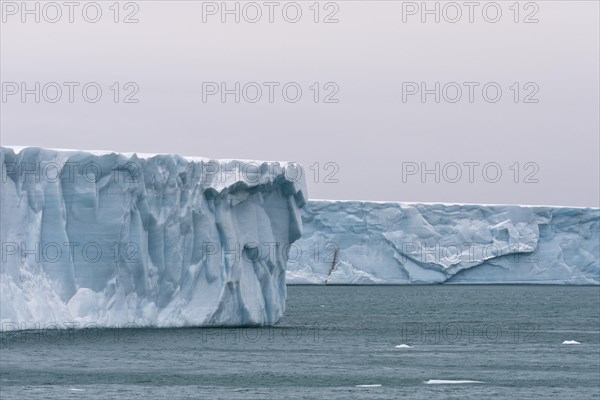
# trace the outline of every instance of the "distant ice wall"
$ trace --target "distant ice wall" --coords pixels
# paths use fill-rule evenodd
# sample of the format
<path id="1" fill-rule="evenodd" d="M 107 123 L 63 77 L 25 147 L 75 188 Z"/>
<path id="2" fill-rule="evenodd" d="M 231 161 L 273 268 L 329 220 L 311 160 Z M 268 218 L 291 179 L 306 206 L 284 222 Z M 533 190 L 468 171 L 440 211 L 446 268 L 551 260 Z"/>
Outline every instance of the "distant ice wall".
<path id="1" fill-rule="evenodd" d="M 102 326 L 127 325 L 164 327 L 210 325 L 272 324 L 283 316 L 286 298 L 285 273 L 288 246 L 302 235 L 300 209 L 307 199 L 302 168 L 294 164 L 212 160 L 171 155 L 144 155 L 45 149 L 32 147 L 21 148 L 0 147 L 0 164 L 2 168 L 0 227 L 2 260 L 0 272 L 0 316 L 3 330 L 35 327 L 55 322 L 59 326 L 92 323 Z"/>
<path id="2" fill-rule="evenodd" d="M 287 282 L 291 284 L 307 283 L 364 284 L 459 283 L 600 284 L 600 209 L 533 206 L 399 203 L 344 201 L 311 201 L 302 209 L 305 235 L 294 245 L 302 250 L 301 256 L 288 261 Z"/>

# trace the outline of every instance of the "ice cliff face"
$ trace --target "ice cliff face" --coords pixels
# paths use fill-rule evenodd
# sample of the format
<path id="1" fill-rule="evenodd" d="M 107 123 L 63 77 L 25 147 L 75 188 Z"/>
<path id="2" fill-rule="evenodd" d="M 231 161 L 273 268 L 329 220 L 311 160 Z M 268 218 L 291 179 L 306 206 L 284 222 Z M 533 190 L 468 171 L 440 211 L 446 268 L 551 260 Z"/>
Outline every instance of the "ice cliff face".
<path id="1" fill-rule="evenodd" d="M 291 284 L 308 283 L 318 284 L 329 283 L 335 284 L 480 283 L 600 284 L 600 209 L 526 206 L 505 206 L 358 202 L 352 201 L 310 201 L 303 209 L 304 235 L 294 246 L 300 250 L 288 263 L 287 282 Z"/>
<path id="2" fill-rule="evenodd" d="M 222 161 L 166 155 L 148 155 L 1 147 L 0 220 L 1 257 L 0 280 L 0 316 L 2 330 L 54 327 L 111 326 L 154 326 L 163 327 L 217 325 L 272 324 L 282 317 L 285 307 L 287 262 L 287 283 L 334 284 L 438 283 L 545 283 L 600 284 L 600 209 L 583 208 L 389 203 L 338 201 L 307 201 L 302 168 L 294 164 Z"/>
<path id="3" fill-rule="evenodd" d="M 0 226 L 2 260 L 0 274 L 0 314 L 3 330 L 43 327 L 49 323 L 74 326 L 92 323 L 102 326 L 156 326 L 160 327 L 214 325 L 272 324 L 282 317 L 285 307 L 285 271 L 288 246 L 302 235 L 300 209 L 307 200 L 302 170 L 297 165 L 184 158 L 176 155 L 145 155 L 24 148 L 0 147 L 0 163 L 2 169 Z"/>

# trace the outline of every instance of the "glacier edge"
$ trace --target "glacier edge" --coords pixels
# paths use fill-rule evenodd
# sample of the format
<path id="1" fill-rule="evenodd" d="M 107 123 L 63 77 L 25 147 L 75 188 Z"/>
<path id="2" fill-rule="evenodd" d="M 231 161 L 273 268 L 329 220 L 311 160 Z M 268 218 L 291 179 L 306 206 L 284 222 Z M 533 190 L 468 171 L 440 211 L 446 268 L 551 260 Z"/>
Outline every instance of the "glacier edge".
<path id="1" fill-rule="evenodd" d="M 0 273 L 0 316 L 3 329 L 27 329 L 52 324 L 59 327 L 89 324 L 102 327 L 110 326 L 163 327 L 216 325 L 255 325 L 274 324 L 283 316 L 285 305 L 286 244 L 292 243 L 302 235 L 301 209 L 307 197 L 302 168 L 296 164 L 189 158 L 173 155 L 145 155 L 46 149 L 34 147 L 14 148 L 1 146 L 0 165 L 2 169 L 0 227 L 2 258 Z"/>
<path id="2" fill-rule="evenodd" d="M 299 259 L 288 261 L 287 284 L 429 284 L 433 283 L 562 284 L 600 284 L 600 208 L 426 203 L 317 200 L 310 200 L 302 210 L 304 225 L 304 235 L 296 244 L 303 249 L 319 249 L 320 253 L 309 251 Z"/>

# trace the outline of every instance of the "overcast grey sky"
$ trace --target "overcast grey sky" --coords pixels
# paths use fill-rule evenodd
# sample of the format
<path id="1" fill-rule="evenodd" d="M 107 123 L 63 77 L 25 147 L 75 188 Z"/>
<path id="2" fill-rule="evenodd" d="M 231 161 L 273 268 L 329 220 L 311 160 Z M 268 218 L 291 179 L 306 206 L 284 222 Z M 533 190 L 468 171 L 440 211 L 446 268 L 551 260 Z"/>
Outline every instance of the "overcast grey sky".
<path id="1" fill-rule="evenodd" d="M 383 1 L 294 2 L 227 2 L 229 11 L 238 8 L 239 15 L 222 13 L 222 3 L 194 1 L 176 2 L 148 1 L 126 2 L 77 2 L 71 9 L 60 2 L 27 2 L 31 14 L 23 11 L 21 2 L 2 2 L 1 42 L 1 144 L 168 153 L 209 157 L 296 161 L 306 166 L 310 198 L 443 202 L 544 204 L 548 205 L 600 206 L 599 47 L 599 1 L 578 1 L 495 2 L 477 2 L 470 8 L 463 2 L 426 2 L 431 13 L 423 13 L 421 2 Z"/>

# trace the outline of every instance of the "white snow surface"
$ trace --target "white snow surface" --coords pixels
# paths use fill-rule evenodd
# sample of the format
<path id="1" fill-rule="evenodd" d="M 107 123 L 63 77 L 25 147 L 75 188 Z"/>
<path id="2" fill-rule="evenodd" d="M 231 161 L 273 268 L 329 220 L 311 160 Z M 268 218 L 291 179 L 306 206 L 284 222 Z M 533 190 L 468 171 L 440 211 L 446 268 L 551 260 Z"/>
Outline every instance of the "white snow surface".
<path id="1" fill-rule="evenodd" d="M 539 206 L 414 203 L 352 201 L 310 200 L 302 210 L 304 235 L 294 245 L 288 263 L 287 284 L 428 284 L 432 283 L 497 284 L 521 283 L 528 284 L 600 284 L 600 209 Z"/>
<path id="2" fill-rule="evenodd" d="M 285 274 L 288 246 L 302 235 L 300 209 L 306 202 L 306 187 L 301 167 L 293 164 L 186 158 L 175 155 L 138 155 L 99 151 L 56 150 L 33 147 L 4 147 L 0 148 L 2 175 L 0 198 L 0 230 L 2 257 L 0 272 L 0 316 L 3 330 L 42 328 L 46 327 L 125 326 L 173 327 L 184 326 L 274 324 L 284 315 L 286 295 Z"/>

